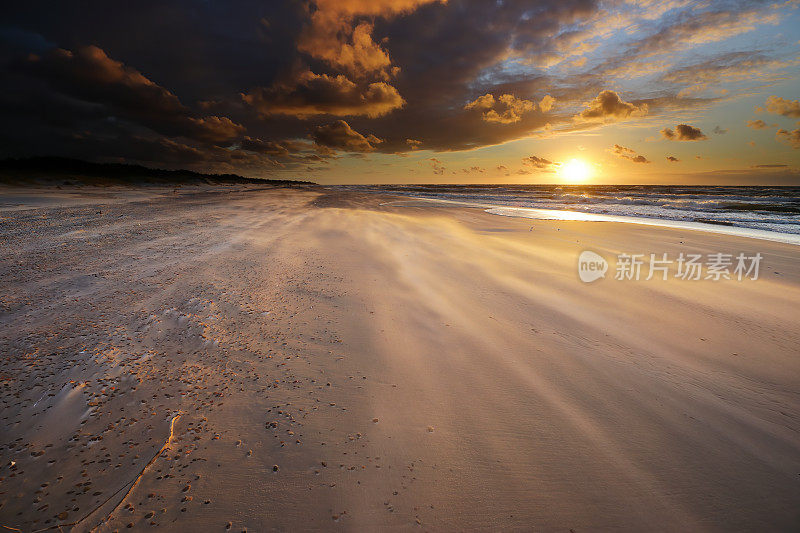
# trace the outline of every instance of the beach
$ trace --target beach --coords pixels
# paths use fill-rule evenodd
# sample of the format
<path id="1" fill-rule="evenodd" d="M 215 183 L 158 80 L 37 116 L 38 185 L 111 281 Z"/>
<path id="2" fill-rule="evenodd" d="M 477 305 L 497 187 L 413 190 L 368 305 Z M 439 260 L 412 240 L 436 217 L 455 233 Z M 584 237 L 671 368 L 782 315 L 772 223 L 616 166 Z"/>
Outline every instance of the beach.
<path id="1" fill-rule="evenodd" d="M 396 196 L 314 188 L 229 186 L 132 189 L 121 187 L 32 192 L 5 191 L 0 209 L 0 378 L 0 525 L 11 530 L 150 531 L 384 530 L 693 531 L 791 531 L 800 527 L 800 248 L 791 244 L 683 229 L 596 221 L 537 220 L 489 214 L 484 210 Z M 758 279 L 685 280 L 678 277 L 616 280 L 612 268 L 604 278 L 585 284 L 577 275 L 578 258 L 586 249 L 610 260 L 622 254 L 762 254 Z"/>

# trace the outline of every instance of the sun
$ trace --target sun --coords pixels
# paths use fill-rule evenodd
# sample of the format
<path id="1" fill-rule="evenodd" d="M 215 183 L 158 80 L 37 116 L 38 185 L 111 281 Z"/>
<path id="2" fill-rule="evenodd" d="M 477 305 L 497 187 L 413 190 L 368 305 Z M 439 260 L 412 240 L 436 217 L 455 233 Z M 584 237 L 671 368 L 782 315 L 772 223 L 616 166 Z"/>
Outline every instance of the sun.
<path id="1" fill-rule="evenodd" d="M 591 176 L 591 169 L 588 164 L 581 160 L 577 159 L 571 159 L 560 167 L 559 172 L 562 179 L 571 183 L 582 183 L 588 180 Z"/>

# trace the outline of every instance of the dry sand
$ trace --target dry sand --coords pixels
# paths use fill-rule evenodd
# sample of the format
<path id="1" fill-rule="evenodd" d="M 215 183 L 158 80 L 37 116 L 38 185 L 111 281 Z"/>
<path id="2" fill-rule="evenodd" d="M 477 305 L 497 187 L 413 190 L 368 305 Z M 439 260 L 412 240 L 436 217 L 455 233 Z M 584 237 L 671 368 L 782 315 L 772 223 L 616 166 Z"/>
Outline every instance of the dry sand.
<path id="1" fill-rule="evenodd" d="M 800 527 L 800 248 L 791 245 L 697 232 L 611 223 L 534 221 L 490 215 L 477 210 L 322 190 L 192 189 L 33 194 L 5 191 L 0 212 L 0 428 L 0 525 L 26 532 L 75 523 L 74 530 L 254 531 L 324 529 L 355 530 L 735 531 L 796 530 Z M 621 252 L 761 252 L 764 257 L 759 281 L 578 281 L 575 261 L 584 248 L 612 257 Z"/>

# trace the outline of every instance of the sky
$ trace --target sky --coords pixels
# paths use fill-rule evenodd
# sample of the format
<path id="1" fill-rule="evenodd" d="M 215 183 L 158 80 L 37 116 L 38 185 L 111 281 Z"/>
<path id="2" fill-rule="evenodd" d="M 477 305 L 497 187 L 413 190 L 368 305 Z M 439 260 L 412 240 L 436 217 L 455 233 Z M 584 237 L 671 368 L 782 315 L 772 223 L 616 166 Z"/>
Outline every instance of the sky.
<path id="1" fill-rule="evenodd" d="M 301 179 L 322 183 L 575 183 L 800 184 L 800 11 L 798 1 L 574 0 L 518 1 L 397 0 L 113 1 L 101 2 L 18 2 L 0 7 L 0 157 L 56 156 L 282 179 Z"/>

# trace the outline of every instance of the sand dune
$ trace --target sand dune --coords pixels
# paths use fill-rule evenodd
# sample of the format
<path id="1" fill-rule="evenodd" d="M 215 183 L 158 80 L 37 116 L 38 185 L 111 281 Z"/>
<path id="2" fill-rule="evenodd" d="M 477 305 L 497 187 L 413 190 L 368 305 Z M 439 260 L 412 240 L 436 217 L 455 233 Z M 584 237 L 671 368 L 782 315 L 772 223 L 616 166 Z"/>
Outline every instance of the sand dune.
<path id="1" fill-rule="evenodd" d="M 713 531 L 795 530 L 800 524 L 800 336 L 798 247 L 785 244 L 690 231 L 610 223 L 526 220 L 393 198 L 308 190 L 255 190 L 224 188 L 211 191 L 131 193 L 115 190 L 90 202 L 39 196 L 18 201 L 7 195 L 0 210 L 1 444 L 0 525 L 29 532 L 69 524 L 75 531 L 165 528 L 176 531 L 353 530 L 596 530 Z M 610 257 L 619 253 L 763 253 L 762 273 L 758 281 L 579 281 L 576 270 L 577 255 L 586 248 Z"/>

